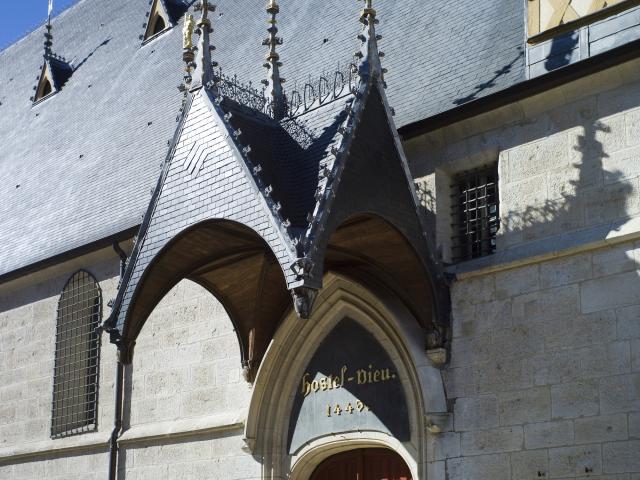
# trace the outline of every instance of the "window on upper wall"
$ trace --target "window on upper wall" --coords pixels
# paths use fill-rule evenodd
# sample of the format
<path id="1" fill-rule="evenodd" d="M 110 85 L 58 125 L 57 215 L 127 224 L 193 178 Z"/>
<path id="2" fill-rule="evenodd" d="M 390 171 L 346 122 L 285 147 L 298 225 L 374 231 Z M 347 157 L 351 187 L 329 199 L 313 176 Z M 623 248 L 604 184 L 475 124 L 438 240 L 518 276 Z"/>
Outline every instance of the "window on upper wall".
<path id="1" fill-rule="evenodd" d="M 608 15 L 614 14 L 624 9 L 637 4 L 634 0 L 526 0 L 528 7 L 528 35 L 531 37 L 554 30 L 565 30 L 579 27 L 583 24 L 591 22 Z M 567 27 L 562 29 L 563 25 Z"/>
<path id="2" fill-rule="evenodd" d="M 75 273 L 68 281 L 63 290 L 58 303 L 56 337 L 51 437 L 58 438 L 95 430 L 97 425 L 98 379 L 99 373 L 100 335 L 97 329 L 101 319 L 101 292 L 98 284 L 91 274 L 82 270 Z"/>
<path id="3" fill-rule="evenodd" d="M 496 249 L 496 236 L 499 226 L 498 172 L 496 163 L 490 167 L 462 172 L 454 176 L 451 188 L 451 221 L 452 234 L 451 243 L 452 258 L 453 262 L 467 260 L 492 254 Z"/>

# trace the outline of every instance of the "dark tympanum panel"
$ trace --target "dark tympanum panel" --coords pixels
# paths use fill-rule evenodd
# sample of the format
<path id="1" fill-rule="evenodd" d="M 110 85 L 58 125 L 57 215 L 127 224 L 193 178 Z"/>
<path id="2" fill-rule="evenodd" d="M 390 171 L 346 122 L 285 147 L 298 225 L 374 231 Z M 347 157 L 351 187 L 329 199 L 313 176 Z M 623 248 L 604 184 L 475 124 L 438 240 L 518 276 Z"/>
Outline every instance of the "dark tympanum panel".
<path id="1" fill-rule="evenodd" d="M 306 443 L 321 436 L 342 432 L 377 431 L 387 433 L 401 441 L 409 441 L 410 431 L 407 404 L 399 374 L 388 353 L 370 332 L 353 319 L 343 319 L 324 339 L 299 379 L 289 427 L 289 452 L 293 453 Z"/>

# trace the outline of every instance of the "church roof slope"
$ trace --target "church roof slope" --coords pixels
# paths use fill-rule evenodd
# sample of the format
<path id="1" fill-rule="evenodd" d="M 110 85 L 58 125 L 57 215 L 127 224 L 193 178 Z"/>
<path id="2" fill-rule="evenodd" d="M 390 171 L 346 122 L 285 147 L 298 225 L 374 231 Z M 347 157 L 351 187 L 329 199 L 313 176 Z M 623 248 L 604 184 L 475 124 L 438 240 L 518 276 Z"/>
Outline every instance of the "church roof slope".
<path id="1" fill-rule="evenodd" d="M 139 225 L 167 152 L 167 142 L 173 134 L 181 97 L 176 88 L 181 76 L 181 25 L 141 47 L 140 40 L 148 2 L 124 0 L 83 0 L 53 20 L 55 51 L 68 59 L 75 72 L 59 93 L 35 106 L 31 104 L 32 89 L 42 64 L 42 27 L 0 53 L 0 278 L 25 267 Z M 395 109 L 398 128 L 525 80 L 521 48 L 524 36 L 523 4 L 509 0 L 443 2 L 439 0 L 378 1 L 377 8 L 384 20 L 381 48 L 385 51 L 389 102 Z M 303 90 L 306 82 L 316 85 L 322 75 L 331 81 L 334 73 L 350 62 L 357 45 L 353 24 L 354 5 L 348 2 L 283 1 L 279 20 L 280 30 L 287 40 L 278 51 L 285 62 L 286 91 Z M 216 58 L 228 73 L 258 85 L 262 77 L 264 22 L 261 4 L 244 0 L 229 2 L 221 0 L 216 15 Z M 294 159 L 296 147 L 290 144 L 282 148 L 292 153 L 282 161 Z M 291 212 L 292 222 L 302 223 L 300 211 Z M 295 198 L 298 192 L 282 192 Z M 309 168 L 310 183 L 315 171 Z M 496 70 L 505 72 L 494 79 Z"/>

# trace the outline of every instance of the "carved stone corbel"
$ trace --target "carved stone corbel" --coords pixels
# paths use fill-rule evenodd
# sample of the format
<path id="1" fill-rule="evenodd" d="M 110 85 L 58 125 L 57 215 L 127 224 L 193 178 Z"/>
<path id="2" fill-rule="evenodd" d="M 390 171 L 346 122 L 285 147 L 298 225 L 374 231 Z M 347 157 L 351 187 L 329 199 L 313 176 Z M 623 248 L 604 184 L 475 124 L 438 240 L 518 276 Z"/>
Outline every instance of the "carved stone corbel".
<path id="1" fill-rule="evenodd" d="M 318 290 L 307 287 L 294 288 L 291 292 L 293 297 L 295 311 L 300 318 L 304 319 L 308 319 L 311 313 L 315 300 L 317 296 Z"/>

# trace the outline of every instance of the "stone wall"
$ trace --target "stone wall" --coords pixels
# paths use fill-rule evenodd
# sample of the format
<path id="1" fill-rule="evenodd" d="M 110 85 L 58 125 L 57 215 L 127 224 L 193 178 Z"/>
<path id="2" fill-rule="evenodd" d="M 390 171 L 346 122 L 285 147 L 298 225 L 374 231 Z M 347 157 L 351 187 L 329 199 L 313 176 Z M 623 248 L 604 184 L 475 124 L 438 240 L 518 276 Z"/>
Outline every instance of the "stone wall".
<path id="1" fill-rule="evenodd" d="M 152 313 L 139 335 L 132 365 L 125 369 L 125 430 L 120 440 L 122 479 L 163 478 L 167 476 L 184 478 L 246 478 L 259 476 L 259 464 L 243 451 L 243 425 L 251 393 L 250 385 L 242 378 L 239 345 L 233 326 L 220 303 L 200 286 L 185 280 L 169 292 Z M 55 440 L 50 439 L 51 410 L 57 302 L 65 283 L 75 270 L 75 266 L 48 278 L 18 288 L 2 290 L 0 298 L 0 479 L 17 479 L 49 478 L 70 480 L 106 478 L 108 463 L 108 440 L 113 424 L 113 391 L 116 362 L 115 348 L 106 334 L 102 336 L 97 431 Z M 116 258 L 96 263 L 87 257 L 74 262 L 96 276 L 102 290 L 104 317 L 111 313 L 106 303 L 115 296 L 119 272 L 119 262 Z"/>
<path id="2" fill-rule="evenodd" d="M 2 292 L 0 299 L 0 450 L 36 442 L 47 442 L 50 438 L 57 304 L 62 290 L 74 270 L 14 291 Z M 101 342 L 101 362 L 99 374 L 100 389 L 99 394 L 98 426 L 99 430 L 111 428 L 113 413 L 112 391 L 115 365 L 115 351 L 109 343 L 108 336 L 103 335 Z M 118 279 L 118 261 L 107 261 L 85 267 L 97 280 L 102 291 L 103 315 L 109 315 L 107 302 L 114 297 Z M 61 443 L 67 443 L 67 439 L 60 439 Z"/>
<path id="3" fill-rule="evenodd" d="M 242 378 L 239 343 L 230 320 L 220 303 L 207 291 L 193 282 L 184 280 L 171 290 L 157 306 L 145 324 L 137 340 L 130 380 L 131 406 L 130 427 L 122 439 L 122 457 L 121 468 L 127 470 L 123 478 L 137 480 L 167 478 L 193 479 L 210 478 L 230 479 L 241 478 L 259 478 L 260 466 L 251 456 L 243 451 L 243 424 L 251 393 L 250 385 Z"/>
<path id="4" fill-rule="evenodd" d="M 454 402 L 452 423 L 445 434 L 430 437 L 429 456 L 436 471 L 446 471 L 448 480 L 496 479 L 575 478 L 640 479 L 640 277 L 640 242 L 629 242 L 618 246 L 475 277 L 455 283 L 453 289 L 453 337 L 450 367 L 443 372 L 449 401 Z"/>
<path id="5" fill-rule="evenodd" d="M 0 479 L 29 479 L 44 478 L 74 480 L 105 477 L 108 463 L 107 440 L 113 421 L 113 391 L 115 360 L 115 351 L 105 334 L 101 340 L 101 363 L 99 373 L 98 428 L 95 432 L 54 440 L 50 439 L 57 304 L 62 290 L 70 276 L 81 266 L 95 277 L 101 287 L 104 316 L 109 314 L 108 300 L 114 297 L 118 279 L 119 263 L 115 258 L 109 260 L 77 262 L 72 269 L 63 267 L 49 278 L 38 280 L 16 289 L 9 289 L 5 284 L 0 292 Z"/>
<path id="6" fill-rule="evenodd" d="M 192 282 L 184 280 L 171 290 L 157 306 L 145 324 L 137 340 L 132 367 L 131 426 L 162 421 L 171 421 L 219 414 L 230 411 L 241 413 L 248 405 L 251 391 L 250 386 L 242 377 L 239 343 L 232 324 L 222 306 L 207 290 Z"/>
<path id="7" fill-rule="evenodd" d="M 448 271 L 457 277 L 452 287 L 452 343 L 450 364 L 442 371 L 453 414 L 444 434 L 430 436 L 428 451 L 432 480 L 600 478 L 610 480 L 640 480 L 640 104 L 639 61 L 635 61 L 410 141 L 407 145 L 424 207 L 430 215 L 442 258 L 450 263 L 450 184 L 456 172 L 498 162 L 501 223 L 496 254 L 447 266 Z"/>
<path id="8" fill-rule="evenodd" d="M 473 168 L 499 163 L 500 227 L 497 240 L 498 255 L 466 269 L 525 258 L 535 254 L 549 253 L 594 242 L 602 242 L 638 229 L 640 214 L 640 106 L 639 61 L 633 61 L 620 67 L 602 72 L 471 119 L 457 123 L 406 142 L 406 148 L 417 182 L 419 194 L 429 216 L 436 216 L 432 230 L 443 260 L 451 261 L 451 185 L 455 174 Z"/>

